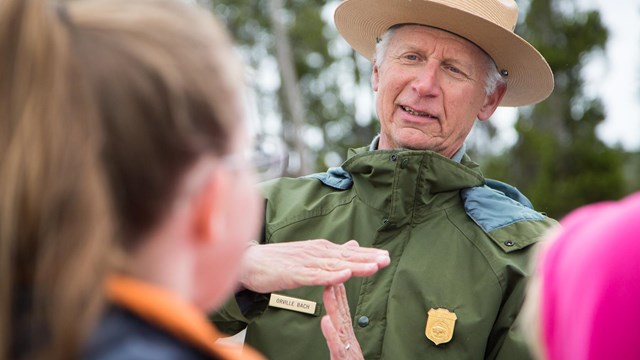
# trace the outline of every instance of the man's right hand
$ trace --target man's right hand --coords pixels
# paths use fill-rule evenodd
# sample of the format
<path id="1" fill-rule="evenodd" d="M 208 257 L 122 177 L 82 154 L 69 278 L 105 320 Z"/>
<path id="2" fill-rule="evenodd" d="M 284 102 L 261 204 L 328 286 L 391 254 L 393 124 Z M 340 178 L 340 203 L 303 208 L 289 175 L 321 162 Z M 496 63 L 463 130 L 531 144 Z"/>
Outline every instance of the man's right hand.
<path id="1" fill-rule="evenodd" d="M 241 268 L 240 281 L 243 287 L 252 291 L 260 293 L 266 293 L 306 286 L 328 286 L 342 283 L 354 276 L 369 276 L 390 264 L 390 258 L 388 252 L 380 249 L 360 247 L 356 240 L 352 240 L 342 245 L 335 244 L 327 240 L 318 239 L 275 244 L 255 245 L 248 248 L 243 259 Z"/>

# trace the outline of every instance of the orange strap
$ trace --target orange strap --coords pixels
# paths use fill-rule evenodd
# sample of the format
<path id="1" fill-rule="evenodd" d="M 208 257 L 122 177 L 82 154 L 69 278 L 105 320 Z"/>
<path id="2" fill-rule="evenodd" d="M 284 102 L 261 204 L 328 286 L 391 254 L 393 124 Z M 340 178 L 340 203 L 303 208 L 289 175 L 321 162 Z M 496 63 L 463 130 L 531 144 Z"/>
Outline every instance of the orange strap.
<path id="1" fill-rule="evenodd" d="M 164 329 L 184 341 L 218 358 L 233 360 L 237 359 L 248 360 L 262 360 L 265 359 L 254 350 L 245 345 L 241 352 L 229 346 L 214 343 L 221 335 L 210 323 L 206 317 L 196 308 L 169 291 L 123 275 L 112 275 L 107 278 L 106 287 L 107 295 L 110 301 L 123 307 L 133 312 L 142 318 Z"/>

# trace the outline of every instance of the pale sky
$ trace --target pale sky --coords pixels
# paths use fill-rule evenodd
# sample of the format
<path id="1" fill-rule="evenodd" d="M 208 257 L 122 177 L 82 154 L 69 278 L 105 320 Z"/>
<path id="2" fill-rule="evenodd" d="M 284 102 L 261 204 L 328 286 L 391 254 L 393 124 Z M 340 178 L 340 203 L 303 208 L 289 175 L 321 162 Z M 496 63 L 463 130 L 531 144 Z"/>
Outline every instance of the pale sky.
<path id="1" fill-rule="evenodd" d="M 640 3 L 635 0 L 576 0 L 581 9 L 600 9 L 603 23 L 609 28 L 609 37 L 605 56 L 595 56 L 585 67 L 586 86 L 585 90 L 586 94 L 593 97 L 597 96 L 601 98 L 605 106 L 606 119 L 597 130 L 601 139 L 610 145 L 621 144 L 625 149 L 635 151 L 640 150 Z M 512 126 L 515 119 L 515 108 L 499 108 L 494 116 L 493 121 L 500 130 L 500 137 L 507 145 L 515 142 L 516 133 Z"/>
<path id="2" fill-rule="evenodd" d="M 592 90 L 597 91 L 607 107 L 607 121 L 598 129 L 600 137 L 610 144 L 619 142 L 628 150 L 640 150 L 640 3 L 635 0 L 579 0 L 587 5 L 599 8 L 604 22 L 610 30 L 610 40 L 607 46 L 607 55 L 606 62 L 593 66 L 602 70 L 595 70 Z"/>

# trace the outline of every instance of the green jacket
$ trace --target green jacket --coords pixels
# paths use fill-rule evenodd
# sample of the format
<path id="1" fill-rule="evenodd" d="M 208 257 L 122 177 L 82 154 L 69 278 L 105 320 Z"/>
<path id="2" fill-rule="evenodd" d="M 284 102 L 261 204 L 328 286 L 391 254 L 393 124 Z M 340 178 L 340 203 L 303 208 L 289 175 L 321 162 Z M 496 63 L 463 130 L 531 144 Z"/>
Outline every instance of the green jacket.
<path id="1" fill-rule="evenodd" d="M 339 168 L 299 179 L 283 178 L 265 184 L 266 222 L 263 242 L 272 243 L 324 238 L 340 244 L 354 238 L 363 246 L 387 249 L 392 263 L 371 277 L 351 279 L 345 283 L 355 332 L 366 359 L 527 359 L 529 355 L 518 331 L 514 331 L 514 321 L 521 307 L 532 247 L 555 222 L 530 208 L 530 204 L 515 188 L 493 181 L 502 191 L 489 187 L 476 165 L 466 156 L 458 163 L 429 151 L 393 150 L 372 151 L 363 148 L 350 151 L 350 158 Z M 320 328 L 322 309 L 322 287 L 307 287 L 277 293 L 314 302 L 319 306 L 314 315 L 268 306 L 269 295 L 241 292 L 212 318 L 221 332 L 234 333 L 247 326 L 246 341 L 271 359 L 329 359 L 328 349 Z M 451 340 L 437 345 L 426 337 L 428 310 L 445 308 L 457 317 L 454 324 L 433 315 L 429 326 L 432 337 L 445 336 L 453 329 Z"/>

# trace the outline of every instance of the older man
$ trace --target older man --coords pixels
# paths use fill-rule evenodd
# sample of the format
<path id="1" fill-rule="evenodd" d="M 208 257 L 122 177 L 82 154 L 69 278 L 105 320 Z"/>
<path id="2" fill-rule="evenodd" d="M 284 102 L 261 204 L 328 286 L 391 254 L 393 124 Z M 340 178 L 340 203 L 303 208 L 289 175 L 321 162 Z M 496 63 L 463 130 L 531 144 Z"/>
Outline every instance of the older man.
<path id="1" fill-rule="evenodd" d="M 265 185 L 266 219 L 263 244 L 250 248 L 244 265 L 243 290 L 215 319 L 220 329 L 233 332 L 247 326 L 246 341 L 273 359 L 328 359 L 328 351 L 320 330 L 323 287 L 298 285 L 325 285 L 349 279 L 345 284 L 355 334 L 366 359 L 478 359 L 487 358 L 522 359 L 530 356 L 514 325 L 521 307 L 531 248 L 555 222 L 532 209 L 527 199 L 511 186 L 486 179 L 465 153 L 464 141 L 476 120 L 486 121 L 498 106 L 518 106 L 544 100 L 553 89 L 553 76 L 545 60 L 531 45 L 513 33 L 519 11 L 512 0 L 345 0 L 336 10 L 335 18 L 338 30 L 354 49 L 373 61 L 372 85 L 377 94 L 376 106 L 382 132 L 370 146 L 353 150 L 341 167 L 299 179 L 280 179 Z M 349 239 L 356 239 L 360 246 L 388 250 L 390 265 L 380 253 L 368 253 Z M 357 349 L 345 337 L 343 346 L 347 355 Z M 331 244 L 319 240 L 297 241 L 322 238 L 330 239 Z"/>

